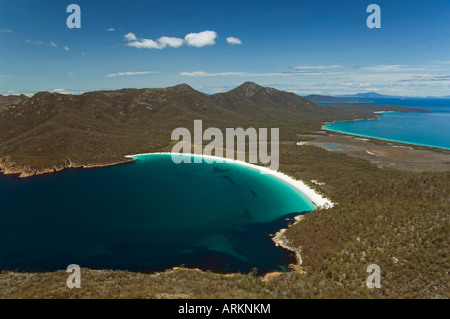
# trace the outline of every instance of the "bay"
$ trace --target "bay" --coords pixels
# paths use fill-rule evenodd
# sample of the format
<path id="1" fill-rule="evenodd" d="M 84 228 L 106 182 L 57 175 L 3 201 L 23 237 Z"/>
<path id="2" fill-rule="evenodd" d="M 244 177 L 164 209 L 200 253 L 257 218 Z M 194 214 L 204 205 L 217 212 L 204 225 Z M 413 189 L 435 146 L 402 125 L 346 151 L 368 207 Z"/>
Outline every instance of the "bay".
<path id="1" fill-rule="evenodd" d="M 343 122 L 329 123 L 324 127 L 327 130 L 350 134 L 399 142 L 450 149 L 450 99 L 422 98 L 381 98 L 377 99 L 371 99 L 375 104 L 386 105 L 395 105 L 416 108 L 420 108 L 432 111 L 431 113 L 411 112 L 413 113 L 395 112 L 384 113 L 378 120 L 363 120 Z"/>
<path id="2" fill-rule="evenodd" d="M 261 271 L 283 270 L 289 263 L 294 262 L 294 256 L 286 250 L 275 245 L 270 235 L 287 226 L 287 218 L 315 209 L 315 205 L 299 191 L 282 180 L 250 168 L 230 163 L 208 163 L 174 164 L 168 154 L 137 156 L 135 162 L 108 167 L 88 169 L 70 169 L 59 172 L 22 179 L 15 176 L 0 176 L 0 268 L 25 271 L 51 271 L 65 269 L 70 263 L 94 269 L 116 269 L 136 271 L 153 271 L 181 265 L 223 272 L 249 272 L 254 266 Z"/>

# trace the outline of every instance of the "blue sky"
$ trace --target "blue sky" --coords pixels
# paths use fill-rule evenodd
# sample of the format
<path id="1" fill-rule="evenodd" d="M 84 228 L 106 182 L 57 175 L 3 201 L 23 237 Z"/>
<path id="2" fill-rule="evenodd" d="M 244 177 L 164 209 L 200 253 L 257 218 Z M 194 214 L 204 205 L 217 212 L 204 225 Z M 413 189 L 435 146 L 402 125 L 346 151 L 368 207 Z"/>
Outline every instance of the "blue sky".
<path id="1" fill-rule="evenodd" d="M 106 89 L 164 87 L 186 83 L 199 90 L 208 93 L 226 91 L 246 81 L 251 81 L 304 95 L 313 93 L 334 95 L 373 91 L 384 94 L 411 96 L 435 96 L 450 95 L 450 0 L 413 1 L 405 0 L 276 1 L 216 0 L 203 1 L 137 0 L 118 1 L 84 0 L 0 0 L 0 94 L 34 93 L 40 91 L 70 92 L 75 93 Z M 73 2 L 81 7 L 81 29 L 70 29 L 66 26 L 67 6 Z M 381 29 L 368 29 L 366 7 L 373 2 L 381 7 Z"/>

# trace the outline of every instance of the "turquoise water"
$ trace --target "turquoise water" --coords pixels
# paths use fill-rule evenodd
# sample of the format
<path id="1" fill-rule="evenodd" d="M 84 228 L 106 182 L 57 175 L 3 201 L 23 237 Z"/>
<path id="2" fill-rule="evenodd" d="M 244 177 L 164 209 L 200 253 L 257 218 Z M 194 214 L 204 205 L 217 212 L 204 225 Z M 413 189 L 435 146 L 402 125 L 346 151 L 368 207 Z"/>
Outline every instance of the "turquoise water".
<path id="1" fill-rule="evenodd" d="M 269 271 L 281 269 L 294 260 L 292 254 L 274 244 L 269 235 L 288 225 L 286 218 L 314 209 L 314 204 L 301 193 L 286 183 L 274 177 L 261 174 L 256 170 L 230 163 L 210 164 L 173 164 L 170 155 L 137 156 L 137 162 L 109 167 L 90 169 L 75 169 L 23 179 L 12 176 L 0 176 L 0 269 L 51 271 L 65 268 L 70 264 L 79 264 L 83 267 L 107 269 L 124 269 L 136 271 L 147 271 L 160 270 L 183 264 L 187 266 L 226 272 L 231 271 L 249 272 L 255 266 L 261 271 Z"/>
<path id="2" fill-rule="evenodd" d="M 396 105 L 431 110 L 433 113 L 405 113 L 401 112 L 385 113 L 381 116 L 379 120 L 363 120 L 347 122 L 328 123 L 325 129 L 333 131 L 400 142 L 450 149 L 450 99 L 392 99 L 371 99 L 376 104 L 383 104 Z"/>

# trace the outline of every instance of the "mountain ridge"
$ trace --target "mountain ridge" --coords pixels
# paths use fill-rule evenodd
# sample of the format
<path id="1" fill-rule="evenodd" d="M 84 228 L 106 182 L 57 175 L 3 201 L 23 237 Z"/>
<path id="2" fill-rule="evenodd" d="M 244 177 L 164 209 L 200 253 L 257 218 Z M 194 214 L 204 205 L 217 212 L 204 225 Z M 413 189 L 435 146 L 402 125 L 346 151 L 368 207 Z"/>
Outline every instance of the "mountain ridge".
<path id="1" fill-rule="evenodd" d="M 210 95 L 200 92 L 185 84 L 165 88 L 147 89 L 131 89 L 94 91 L 76 95 L 47 92 L 38 92 L 30 98 L 15 97 L 1 106 L 0 119 L 0 169 L 6 174 L 19 174 L 24 177 L 60 170 L 69 167 L 88 167 L 108 165 L 130 161 L 124 155 L 169 150 L 171 143 L 171 132 L 178 127 L 193 128 L 193 121 L 197 119 L 203 120 L 204 126 L 217 127 L 223 130 L 228 127 L 280 127 L 280 139 L 294 141 L 298 133 L 306 133 L 321 129 L 323 122 L 375 117 L 374 111 L 392 110 L 394 107 L 372 106 L 366 109 L 361 106 L 330 106 L 320 105 L 295 94 L 268 87 L 264 87 L 252 82 L 246 82 L 236 88 L 227 92 Z"/>

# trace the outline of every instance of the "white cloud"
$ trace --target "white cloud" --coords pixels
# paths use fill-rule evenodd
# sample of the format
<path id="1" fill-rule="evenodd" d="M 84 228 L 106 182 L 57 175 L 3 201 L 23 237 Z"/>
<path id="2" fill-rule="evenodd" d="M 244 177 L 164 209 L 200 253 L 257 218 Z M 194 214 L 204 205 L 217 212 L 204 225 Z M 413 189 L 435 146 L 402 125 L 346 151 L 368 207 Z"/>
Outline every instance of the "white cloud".
<path id="1" fill-rule="evenodd" d="M 43 45 L 45 44 L 41 41 L 39 41 L 28 39 L 25 41 L 27 44 L 39 45 Z"/>
<path id="2" fill-rule="evenodd" d="M 335 65 L 304 65 L 302 66 L 297 66 L 293 67 L 294 70 L 298 72 L 322 72 L 326 70 L 334 69 L 353 68 L 359 68 L 355 66 Z"/>
<path id="3" fill-rule="evenodd" d="M 350 66 L 338 65 L 309 65 L 307 66 L 295 66 L 294 69 L 329 69 L 342 68 L 346 68 Z"/>
<path id="4" fill-rule="evenodd" d="M 164 36 L 158 39 L 158 41 L 159 43 L 165 47 L 165 46 L 169 46 L 175 48 L 177 48 L 183 45 L 184 44 L 184 40 L 179 38 L 173 37 L 168 37 Z"/>
<path id="5" fill-rule="evenodd" d="M 81 52 L 81 55 L 84 56 L 85 54 L 85 52 Z"/>
<path id="6" fill-rule="evenodd" d="M 261 73 L 237 72 L 211 72 L 199 71 L 178 73 L 180 76 L 197 77 L 206 77 L 211 78 L 211 86 L 214 82 L 213 77 L 226 77 L 235 78 L 236 83 L 241 82 L 243 78 L 260 77 L 259 83 L 284 90 L 288 90 L 300 94 L 314 94 L 337 95 L 375 91 L 383 94 L 407 96 L 440 96 L 447 95 L 450 90 L 450 70 L 446 63 L 442 63 L 440 68 L 430 65 L 369 65 L 364 67 L 348 65 L 305 65 L 294 67 L 285 72 Z M 276 79 L 284 79 L 281 85 Z"/>
<path id="7" fill-rule="evenodd" d="M 281 88 L 280 85 L 273 86 L 283 89 L 287 89 L 296 93 L 303 94 L 316 94 L 335 95 L 350 94 L 374 91 L 389 95 L 414 96 L 443 96 L 450 91 L 450 76 L 447 74 L 441 74 L 442 70 L 435 70 L 429 66 L 389 65 L 377 65 L 359 68 L 349 69 L 330 76 L 330 73 L 322 73 L 316 76 L 307 78 L 298 77 L 290 83 L 286 83 Z M 423 72 L 412 72 L 409 70 L 428 70 L 427 73 Z M 433 73 L 433 71 L 439 71 L 439 73 Z"/>
<path id="8" fill-rule="evenodd" d="M 167 47 L 178 48 L 185 44 L 189 46 L 198 47 L 210 46 L 215 44 L 215 40 L 217 37 L 217 33 L 213 31 L 206 30 L 198 33 L 190 33 L 186 35 L 184 39 L 180 38 L 174 37 L 163 36 L 156 40 L 141 38 L 136 37 L 136 35 L 130 32 L 124 36 L 124 40 L 128 42 L 125 45 L 130 47 L 150 49 L 157 49 L 161 50 Z M 241 44 L 242 42 L 236 38 L 231 37 L 226 40 L 231 44 Z"/>
<path id="9" fill-rule="evenodd" d="M 31 45 L 44 46 L 48 46 L 53 48 L 57 48 L 59 47 L 56 43 L 52 41 L 48 42 L 44 42 L 39 40 L 26 39 L 28 40 L 25 40 L 26 43 Z M 62 49 L 67 51 L 71 50 L 66 46 Z"/>
<path id="10" fill-rule="evenodd" d="M 161 43 L 154 41 L 150 39 L 141 39 L 143 40 L 133 41 L 126 44 L 126 45 L 131 47 L 135 47 L 141 49 L 143 48 L 148 49 L 163 49 L 164 47 Z"/>
<path id="11" fill-rule="evenodd" d="M 423 74 L 425 75 L 415 75 L 409 78 L 401 79 L 403 80 L 399 80 L 396 82 L 410 82 L 431 83 L 450 84 L 450 75 L 429 75 Z"/>
<path id="12" fill-rule="evenodd" d="M 231 44 L 232 45 L 238 45 L 242 44 L 242 41 L 240 39 L 233 37 L 227 37 L 226 39 L 227 43 Z"/>
<path id="13" fill-rule="evenodd" d="M 180 74 L 181 76 L 202 77 L 226 76 L 236 76 L 259 77 L 269 77 L 278 76 L 289 77 L 295 76 L 318 75 L 322 75 L 325 73 L 313 72 L 282 72 L 260 73 L 236 72 L 228 72 L 212 73 L 201 71 L 196 71 L 192 72 L 181 72 Z M 329 74 L 338 74 L 336 73 L 326 73 Z"/>
<path id="14" fill-rule="evenodd" d="M 397 71 L 401 70 L 405 68 L 405 65 L 377 65 L 375 66 L 367 67 L 363 67 L 363 69 L 367 70 L 380 72 L 381 71 Z"/>
<path id="15" fill-rule="evenodd" d="M 152 74 L 156 74 L 160 72 L 148 71 L 141 71 L 139 72 L 122 72 L 110 74 L 107 75 L 107 77 L 125 76 L 135 75 Z"/>
<path id="16" fill-rule="evenodd" d="M 1 29 L 0 32 L 5 33 L 13 33 L 13 30 L 9 29 Z"/>
<path id="17" fill-rule="evenodd" d="M 207 30 L 199 33 L 190 33 L 185 36 L 185 40 L 187 45 L 197 47 L 201 47 L 213 45 L 215 44 L 215 40 L 217 36 L 217 34 L 215 31 L 211 31 Z"/>
<path id="18" fill-rule="evenodd" d="M 62 88 L 56 88 L 51 91 L 52 93 L 67 94 L 82 94 L 85 92 L 81 91 L 67 91 L 66 89 Z"/>
<path id="19" fill-rule="evenodd" d="M 125 40 L 130 41 L 125 45 L 141 49 L 143 48 L 148 49 L 157 49 L 161 50 L 167 47 L 179 48 L 184 44 L 184 40 L 179 38 L 173 37 L 169 37 L 165 36 L 161 37 L 156 41 L 149 39 L 138 39 L 133 33 L 129 33 L 124 36 Z"/>
<path id="20" fill-rule="evenodd" d="M 228 76 L 238 76 L 255 77 L 259 77 L 282 76 L 294 76 L 305 75 L 304 73 L 300 74 L 292 72 L 288 72 L 268 73 L 259 73 L 237 72 L 228 72 L 212 73 L 201 71 L 194 71 L 192 72 L 181 72 L 180 74 L 181 76 L 200 77 L 205 77 Z M 321 74 L 319 73 L 313 73 L 316 74 Z"/>
<path id="21" fill-rule="evenodd" d="M 130 33 L 127 34 L 123 37 L 128 41 L 136 41 L 137 39 L 138 38 L 134 35 L 136 34 L 134 34 L 130 32 Z"/>
<path id="22" fill-rule="evenodd" d="M 104 31 L 110 32 L 112 32 L 116 31 L 115 28 L 109 28 Z"/>
<path id="23" fill-rule="evenodd" d="M 181 72 L 180 75 L 183 76 L 200 77 L 204 77 L 223 76 L 233 76 L 231 75 L 241 76 L 248 75 L 248 73 L 242 72 L 231 72 L 213 73 L 209 73 L 202 71 L 195 71 L 193 72 Z"/>
<path id="24" fill-rule="evenodd" d="M 421 71 L 425 71 L 430 70 L 436 66 L 426 66 L 428 67 L 421 66 L 411 67 L 413 66 L 399 65 L 376 65 L 374 66 L 366 67 L 362 67 L 363 70 L 365 70 L 377 72 L 402 72 Z"/>

